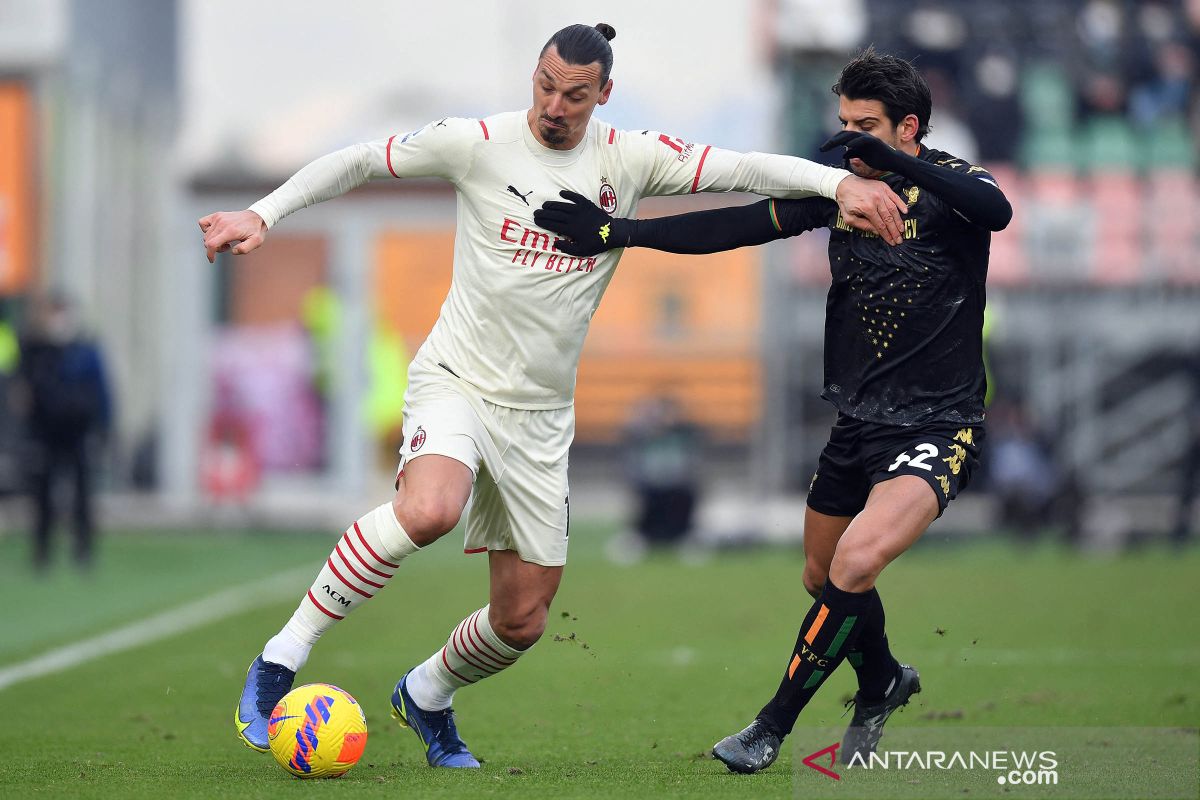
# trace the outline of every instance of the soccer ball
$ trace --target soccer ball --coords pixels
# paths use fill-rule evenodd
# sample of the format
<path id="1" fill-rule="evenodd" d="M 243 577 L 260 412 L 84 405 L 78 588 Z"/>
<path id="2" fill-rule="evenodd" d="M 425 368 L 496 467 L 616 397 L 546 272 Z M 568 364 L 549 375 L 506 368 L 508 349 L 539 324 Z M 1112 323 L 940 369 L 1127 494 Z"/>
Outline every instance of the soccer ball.
<path id="1" fill-rule="evenodd" d="M 317 683 L 300 686 L 289 692 L 274 708 L 268 722 L 268 733 L 272 755 L 285 770 L 300 778 L 332 778 L 344 774 L 361 758 L 367 739 L 367 728 L 364 714 L 357 702 L 348 692 L 329 684 Z"/>

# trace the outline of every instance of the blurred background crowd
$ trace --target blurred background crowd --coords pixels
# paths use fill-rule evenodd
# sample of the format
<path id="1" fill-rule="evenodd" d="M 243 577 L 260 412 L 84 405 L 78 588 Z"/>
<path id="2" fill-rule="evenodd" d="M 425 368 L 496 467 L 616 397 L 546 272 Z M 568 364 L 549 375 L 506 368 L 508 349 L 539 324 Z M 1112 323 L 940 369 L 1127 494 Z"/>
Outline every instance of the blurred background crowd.
<path id="1" fill-rule="evenodd" d="M 449 186 L 423 182 L 377 184 L 288 220 L 252 257 L 205 262 L 194 220 L 211 210 L 246 207 L 312 157 L 356 141 L 383 137 L 449 114 L 477 117 L 525 106 L 535 54 L 551 31 L 596 15 L 590 4 L 485 3 L 470 26 L 444 8 L 407 14 L 380 0 L 344 14 L 313 1 L 240 5 L 229 0 L 0 0 L 0 530 L 48 541 L 52 506 L 77 532 L 76 558 L 88 563 L 94 489 L 102 527 L 343 525 L 345 516 L 388 490 L 400 428 L 405 366 L 434 320 L 449 282 L 455 199 Z M 868 44 L 914 60 L 934 90 L 931 145 L 990 169 L 1014 204 L 1014 223 L 993 239 L 986 336 L 992 390 L 984 474 L 935 528 L 948 534 L 1004 531 L 1024 539 L 1049 533 L 1094 548 L 1191 533 L 1200 461 L 1200 92 L 1200 0 L 916 0 L 760 0 L 663 8 L 621 0 L 604 7 L 617 32 L 614 100 L 599 115 L 622 128 L 658 128 L 699 142 L 823 158 L 816 148 L 837 126 L 832 84 L 847 57 Z M 788 540 L 798 536 L 804 492 L 833 415 L 819 397 L 826 261 L 824 236 L 817 232 L 773 246 L 700 258 L 629 252 L 596 318 L 580 369 L 572 507 L 622 517 L 630 529 L 618 556 L 648 542 Z M 87 400 L 87 420 L 70 446 L 38 436 L 39 407 L 63 392 Z M 643 215 L 743 202 L 743 197 L 648 200 Z M 89 381 L 87 389 L 37 389 L 66 375 Z M 223 33 L 232 14 L 255 41 Z"/>

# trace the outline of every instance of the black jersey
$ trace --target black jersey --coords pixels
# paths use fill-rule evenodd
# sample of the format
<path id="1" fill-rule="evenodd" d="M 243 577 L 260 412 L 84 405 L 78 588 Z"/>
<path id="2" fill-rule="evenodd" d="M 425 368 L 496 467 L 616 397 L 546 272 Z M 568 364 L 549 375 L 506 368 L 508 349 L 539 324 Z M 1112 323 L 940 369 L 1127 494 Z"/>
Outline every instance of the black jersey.
<path id="1" fill-rule="evenodd" d="M 827 303 L 824 360 L 824 396 L 845 415 L 861 420 L 892 425 L 914 425 L 932 422 L 975 423 L 983 420 L 986 383 L 982 354 L 982 336 L 990 231 L 971 223 L 935 196 L 901 176 L 890 173 L 881 178 L 909 204 L 904 218 L 904 243 L 891 247 L 875 234 L 851 228 L 841 218 L 835 203 L 824 201 L 770 201 L 773 222 L 782 235 L 793 235 L 818 227 L 830 227 L 829 257 L 832 277 Z M 942 152 L 921 147 L 918 158 L 946 168 L 995 182 L 984 169 Z"/>

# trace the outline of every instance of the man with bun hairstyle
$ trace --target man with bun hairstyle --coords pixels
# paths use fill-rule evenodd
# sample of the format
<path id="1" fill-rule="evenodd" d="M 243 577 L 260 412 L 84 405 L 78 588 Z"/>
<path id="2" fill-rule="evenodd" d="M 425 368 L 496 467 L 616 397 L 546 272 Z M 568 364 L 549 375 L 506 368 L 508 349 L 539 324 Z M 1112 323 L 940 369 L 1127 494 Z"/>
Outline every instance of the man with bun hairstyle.
<path id="1" fill-rule="evenodd" d="M 452 182 L 459 197 L 452 284 L 437 321 L 410 366 L 395 497 L 356 520 L 343 534 L 291 618 L 249 667 L 235 721 L 242 741 L 258 751 L 268 750 L 268 714 L 288 690 L 319 636 L 390 582 L 401 563 L 455 528 L 470 498 L 464 552 L 489 554 L 490 603 L 466 615 L 442 646 L 400 678 L 391 696 L 396 717 L 420 736 L 432 767 L 477 767 L 479 763 L 458 734 L 451 704 L 455 691 L 511 667 L 541 637 L 566 559 L 569 521 L 568 450 L 574 431 L 573 397 L 577 364 L 588 325 L 615 270 L 620 253 L 580 259 L 561 252 L 560 239 L 534 224 L 533 211 L 565 189 L 593 198 L 609 212 L 631 217 L 641 196 L 740 190 L 784 198 L 820 196 L 837 201 L 847 221 L 899 244 L 904 202 L 883 184 L 797 158 L 756 153 L 740 154 L 658 133 L 619 131 L 591 116 L 612 92 L 612 26 L 570 25 L 554 34 L 541 50 L 534 73 L 531 108 L 477 119 L 444 118 L 412 132 L 342 149 L 308 164 L 275 191 L 243 211 L 210 213 L 199 221 L 210 262 L 217 252 L 247 253 L 263 245 L 268 231 L 288 215 L 373 180 L 438 177 Z"/>

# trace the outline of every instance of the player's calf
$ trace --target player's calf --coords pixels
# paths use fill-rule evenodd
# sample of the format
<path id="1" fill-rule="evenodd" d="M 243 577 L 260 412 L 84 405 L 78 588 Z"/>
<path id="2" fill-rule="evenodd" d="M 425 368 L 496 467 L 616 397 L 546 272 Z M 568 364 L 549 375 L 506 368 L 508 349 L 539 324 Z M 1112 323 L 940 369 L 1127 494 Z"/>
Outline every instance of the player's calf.
<path id="1" fill-rule="evenodd" d="M 828 571 L 826 567 L 821 567 L 808 561 L 805 566 L 802 579 L 805 589 L 814 600 L 819 597 L 823 589 L 828 576 Z"/>
<path id="2" fill-rule="evenodd" d="M 281 631 L 266 644 L 263 655 L 266 662 L 284 665 L 295 673 L 306 661 L 313 645 L 326 631 L 384 588 L 395 574 L 403 559 L 421 549 L 409 537 L 394 514 L 392 504 L 387 502 L 350 525 L 338 541 L 293 615 Z"/>
<path id="3" fill-rule="evenodd" d="M 406 685 L 417 706 L 426 711 L 438 711 L 450 707 L 455 692 L 460 688 L 476 683 L 513 665 L 525 651 L 502 640 L 493 626 L 488 605 L 471 614 L 457 625 L 443 647 L 407 674 Z"/>

